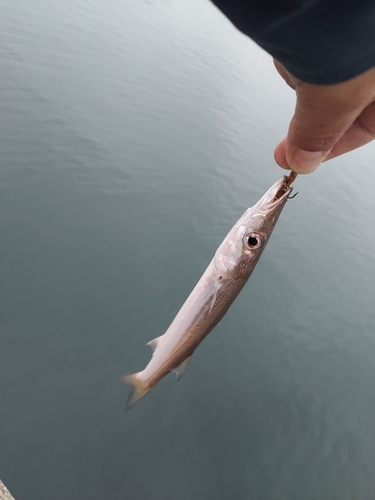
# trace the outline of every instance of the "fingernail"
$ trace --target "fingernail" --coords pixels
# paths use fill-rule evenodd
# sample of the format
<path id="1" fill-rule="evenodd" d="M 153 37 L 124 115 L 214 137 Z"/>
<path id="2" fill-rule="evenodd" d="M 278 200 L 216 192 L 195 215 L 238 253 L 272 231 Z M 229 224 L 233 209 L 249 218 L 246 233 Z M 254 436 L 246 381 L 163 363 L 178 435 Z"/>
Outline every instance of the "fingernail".
<path id="1" fill-rule="evenodd" d="M 291 169 L 297 173 L 302 174 L 307 174 L 313 172 L 319 166 L 326 156 L 327 152 L 323 151 L 312 152 L 300 149 L 295 149 L 291 155 L 289 162 Z"/>

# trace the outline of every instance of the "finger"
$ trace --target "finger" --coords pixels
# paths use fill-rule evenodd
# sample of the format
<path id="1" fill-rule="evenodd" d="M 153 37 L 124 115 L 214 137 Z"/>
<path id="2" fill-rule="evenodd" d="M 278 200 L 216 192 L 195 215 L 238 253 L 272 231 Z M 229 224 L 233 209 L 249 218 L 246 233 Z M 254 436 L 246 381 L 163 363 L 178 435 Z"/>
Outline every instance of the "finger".
<path id="1" fill-rule="evenodd" d="M 339 140 L 325 159 L 325 161 L 346 153 L 360 147 L 370 142 L 375 139 L 375 101 L 365 109 Z"/>
<path id="2" fill-rule="evenodd" d="M 341 84 L 326 86 L 313 85 L 300 81 L 292 75 L 278 62 L 274 61 L 276 68 L 289 86 L 296 90 L 297 102 L 295 113 L 290 125 L 287 137 L 275 149 L 274 156 L 277 163 L 283 168 L 292 169 L 299 173 L 309 173 L 315 170 L 321 162 L 365 144 L 373 139 L 374 129 L 374 108 L 372 104 L 375 100 L 375 67 L 359 76 Z"/>
<path id="3" fill-rule="evenodd" d="M 290 168 L 298 173 L 309 173 L 315 170 L 327 156 L 362 111 L 361 102 L 347 100 L 346 95 L 335 96 L 332 92 L 334 87 L 320 87 L 303 84 L 296 88 L 297 96 L 296 110 L 289 127 L 285 148 L 286 161 Z"/>
<path id="4" fill-rule="evenodd" d="M 364 110 L 361 114 L 347 130 L 324 159 L 323 161 L 326 161 L 351 151 L 367 144 L 375 139 L 375 102 L 374 102 Z M 287 140 L 285 137 L 276 147 L 274 153 L 274 157 L 277 164 L 284 169 L 290 170 L 291 168 L 286 158 L 286 146 Z"/>
<path id="5" fill-rule="evenodd" d="M 274 151 L 274 158 L 277 164 L 281 167 L 288 170 L 291 170 L 291 167 L 290 167 L 286 158 L 286 143 L 287 139 L 285 138 L 277 145 Z"/>
<path id="6" fill-rule="evenodd" d="M 375 101 L 368 106 L 362 112 L 333 147 L 330 152 L 323 161 L 326 161 L 351 151 L 365 145 L 375 139 Z M 287 139 L 285 138 L 275 147 L 274 157 L 277 164 L 281 167 L 289 170 L 291 169 L 286 158 L 286 145 Z"/>

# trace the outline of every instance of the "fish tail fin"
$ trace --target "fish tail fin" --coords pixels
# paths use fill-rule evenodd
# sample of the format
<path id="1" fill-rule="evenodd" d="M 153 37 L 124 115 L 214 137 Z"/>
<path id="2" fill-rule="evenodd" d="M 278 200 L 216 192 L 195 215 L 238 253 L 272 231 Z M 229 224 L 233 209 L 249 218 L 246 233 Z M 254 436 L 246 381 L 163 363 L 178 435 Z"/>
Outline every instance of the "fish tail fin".
<path id="1" fill-rule="evenodd" d="M 127 384 L 132 386 L 133 389 L 128 398 L 125 407 L 125 411 L 129 409 L 134 405 L 148 392 L 149 392 L 150 388 L 145 385 L 139 378 L 138 375 L 141 372 L 129 375 L 125 375 L 121 380 Z"/>

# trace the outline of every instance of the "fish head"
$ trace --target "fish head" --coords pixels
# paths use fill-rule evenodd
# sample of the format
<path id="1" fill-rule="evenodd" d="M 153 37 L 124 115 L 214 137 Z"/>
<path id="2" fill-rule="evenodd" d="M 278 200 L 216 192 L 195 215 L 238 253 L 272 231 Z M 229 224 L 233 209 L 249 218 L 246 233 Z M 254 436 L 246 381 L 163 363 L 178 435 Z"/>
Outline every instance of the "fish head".
<path id="1" fill-rule="evenodd" d="M 222 279 L 235 279 L 241 276 L 245 273 L 250 274 L 254 268 L 270 237 L 280 214 L 293 188 L 287 185 L 287 177 L 285 176 L 271 187 L 253 207 L 247 209 L 242 216 L 233 227 L 217 250 L 214 259 L 214 263 L 216 270 Z"/>

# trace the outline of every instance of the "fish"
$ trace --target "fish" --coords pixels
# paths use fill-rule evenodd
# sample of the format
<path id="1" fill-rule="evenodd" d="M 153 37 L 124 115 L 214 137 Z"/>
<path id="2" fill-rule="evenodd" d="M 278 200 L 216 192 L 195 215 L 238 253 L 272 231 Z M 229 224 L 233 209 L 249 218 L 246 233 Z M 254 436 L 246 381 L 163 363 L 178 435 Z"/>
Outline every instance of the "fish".
<path id="1" fill-rule="evenodd" d="M 174 371 L 179 380 L 187 367 L 194 351 L 224 316 L 250 277 L 269 239 L 281 213 L 293 189 L 290 185 L 296 176 L 292 173 L 289 177 L 285 176 L 270 187 L 255 205 L 247 209 L 241 217 L 234 225 L 217 249 L 213 258 L 193 290 L 164 334 L 147 343 L 154 351 L 151 359 L 143 371 L 122 377 L 122 381 L 132 386 L 132 390 L 128 398 L 125 409 L 129 409 L 154 387 L 169 372 Z"/>

